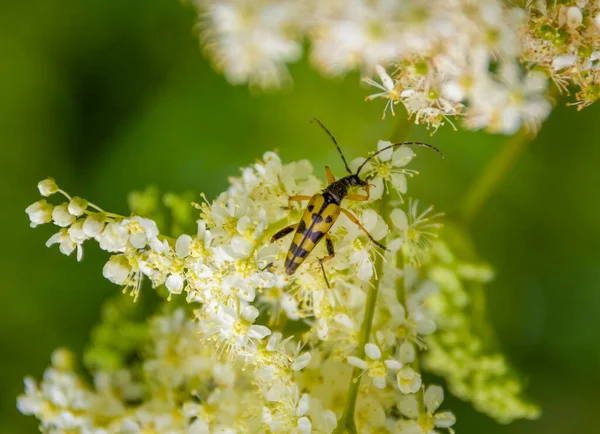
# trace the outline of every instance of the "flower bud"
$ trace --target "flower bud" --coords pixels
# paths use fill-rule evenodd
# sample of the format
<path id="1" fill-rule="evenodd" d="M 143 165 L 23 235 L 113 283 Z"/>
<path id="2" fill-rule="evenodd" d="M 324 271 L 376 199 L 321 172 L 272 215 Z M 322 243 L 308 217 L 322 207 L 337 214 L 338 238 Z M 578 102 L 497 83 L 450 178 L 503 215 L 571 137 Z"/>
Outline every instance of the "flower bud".
<path id="1" fill-rule="evenodd" d="M 53 206 L 45 200 L 40 200 L 27 207 L 25 211 L 29 216 L 31 223 L 31 227 L 35 227 L 40 224 L 49 223 L 52 219 Z"/>
<path id="2" fill-rule="evenodd" d="M 67 227 L 71 225 L 75 221 L 75 217 L 69 213 L 67 203 L 62 204 L 55 207 L 52 213 L 52 218 L 57 226 L 63 227 Z"/>
<path id="3" fill-rule="evenodd" d="M 83 224 L 83 231 L 87 237 L 93 238 L 97 236 L 102 232 L 106 218 L 104 214 L 94 214 L 87 216 Z"/>
<path id="4" fill-rule="evenodd" d="M 58 187 L 54 179 L 52 178 L 48 178 L 38 183 L 38 188 L 40 192 L 41 195 L 46 197 L 56 193 L 58 191 Z"/>
<path id="5" fill-rule="evenodd" d="M 130 273 L 130 267 L 127 259 L 121 255 L 116 256 L 112 256 L 109 260 L 105 265 L 103 269 L 103 276 L 113 283 L 119 285 L 124 284 L 128 277 Z"/>
<path id="6" fill-rule="evenodd" d="M 73 369 L 75 364 L 75 359 L 73 353 L 67 349 L 63 348 L 58 348 L 53 352 L 51 357 L 52 365 L 57 369 L 63 371 L 69 371 Z"/>
<path id="7" fill-rule="evenodd" d="M 68 208 L 69 213 L 75 216 L 81 216 L 84 212 L 86 209 L 88 205 L 88 201 L 79 197 L 73 197 L 69 203 Z"/>
<path id="8" fill-rule="evenodd" d="M 568 27 L 573 28 L 577 27 L 582 24 L 583 19 L 583 15 L 581 9 L 575 6 L 573 6 L 568 8 L 567 13 L 566 23 Z"/>

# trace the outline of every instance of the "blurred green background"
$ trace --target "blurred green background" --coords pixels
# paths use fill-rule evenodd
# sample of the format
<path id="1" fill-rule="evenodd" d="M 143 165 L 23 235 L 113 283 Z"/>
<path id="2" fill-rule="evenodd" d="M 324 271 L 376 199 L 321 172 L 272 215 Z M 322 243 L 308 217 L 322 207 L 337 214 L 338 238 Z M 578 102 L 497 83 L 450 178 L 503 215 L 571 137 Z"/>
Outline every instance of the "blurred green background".
<path id="1" fill-rule="evenodd" d="M 211 198 L 226 186 L 227 177 L 238 173 L 238 168 L 259 158 L 263 152 L 277 148 L 284 160 L 310 158 L 319 172 L 328 163 L 341 175 L 341 163 L 325 134 L 307 120 L 318 116 L 334 133 L 350 158 L 365 154 L 380 138 L 389 138 L 399 119 L 380 120 L 383 102 L 362 102 L 367 91 L 358 87 L 358 74 L 335 80 L 323 79 L 302 61 L 292 67 L 294 86 L 282 92 L 254 94 L 245 87 L 232 87 L 210 68 L 197 46 L 195 10 L 174 0 L 143 1 L 61 0 L 53 2 L 34 0 L 27 2 L 2 2 L 0 9 L 0 174 L 2 247 L 0 309 L 0 433 L 36 433 L 36 420 L 18 414 L 14 401 L 22 389 L 22 377 L 29 373 L 39 378 L 53 349 L 62 344 L 81 352 L 98 317 L 102 300 L 120 290 L 100 275 L 106 256 L 90 243 L 80 264 L 43 245 L 53 231 L 51 226 L 30 230 L 24 208 L 39 198 L 35 183 L 53 175 L 64 189 L 116 212 L 127 213 L 127 192 L 153 184 L 168 192 L 203 191 Z M 472 235 L 481 254 L 494 265 L 499 276 L 487 292 L 490 312 L 501 342 L 511 361 L 529 378 L 529 393 L 544 409 L 540 420 L 501 426 L 474 411 L 469 405 L 450 399 L 446 406 L 457 411 L 459 433 L 537 433 L 598 432 L 596 412 L 600 405 L 600 203 L 597 190 L 600 185 L 600 104 L 581 112 L 559 105 L 472 226 Z M 409 138 L 426 140 L 442 148 L 447 157 L 443 162 L 434 154 L 423 150 L 415 164 L 423 173 L 409 184 L 412 194 L 436 204 L 439 211 L 456 212 L 468 186 L 506 139 L 480 133 L 454 132 L 447 126 L 431 139 L 421 127 L 414 127 Z"/>

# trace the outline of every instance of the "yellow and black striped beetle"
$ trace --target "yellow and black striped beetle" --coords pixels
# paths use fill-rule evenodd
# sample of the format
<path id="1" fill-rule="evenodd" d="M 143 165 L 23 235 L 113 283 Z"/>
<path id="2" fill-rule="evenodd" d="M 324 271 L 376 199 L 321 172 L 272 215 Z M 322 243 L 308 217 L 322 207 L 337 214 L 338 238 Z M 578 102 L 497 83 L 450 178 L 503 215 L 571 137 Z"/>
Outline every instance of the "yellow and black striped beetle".
<path id="1" fill-rule="evenodd" d="M 366 201 L 370 199 L 370 191 L 369 176 L 365 180 L 359 179 L 359 174 L 369 160 L 386 150 L 402 146 L 421 146 L 431 148 L 443 155 L 438 149 L 431 145 L 419 142 L 405 142 L 390 145 L 371 154 L 358 168 L 356 174 L 352 172 L 336 140 L 329 130 L 317 119 L 313 118 L 331 138 L 341 157 L 349 175 L 336 180 L 329 167 L 325 167 L 326 177 L 328 185 L 322 192 L 312 196 L 300 195 L 290 196 L 287 201 L 290 208 L 292 201 L 309 201 L 300 222 L 283 228 L 272 237 L 271 242 L 274 242 L 290 233 L 295 231 L 285 262 L 285 273 L 292 276 L 319 242 L 325 237 L 328 256 L 319 259 L 320 264 L 326 284 L 330 287 L 323 264 L 335 256 L 334 247 L 329 232 L 341 213 L 345 214 L 348 218 L 362 230 L 373 243 L 382 249 L 387 250 L 385 246 L 376 241 L 352 213 L 341 207 L 342 200 Z M 366 194 L 348 194 L 351 187 L 361 187 Z"/>

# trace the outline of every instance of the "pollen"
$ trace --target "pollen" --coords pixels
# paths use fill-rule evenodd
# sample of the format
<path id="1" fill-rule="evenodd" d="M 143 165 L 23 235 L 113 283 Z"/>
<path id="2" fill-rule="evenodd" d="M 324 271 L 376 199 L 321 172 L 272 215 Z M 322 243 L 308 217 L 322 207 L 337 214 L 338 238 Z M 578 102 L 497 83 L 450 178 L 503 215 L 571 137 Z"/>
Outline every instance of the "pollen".
<path id="1" fill-rule="evenodd" d="M 385 365 L 382 361 L 374 361 L 369 364 L 368 375 L 370 377 L 384 377 L 387 373 L 387 369 Z"/>

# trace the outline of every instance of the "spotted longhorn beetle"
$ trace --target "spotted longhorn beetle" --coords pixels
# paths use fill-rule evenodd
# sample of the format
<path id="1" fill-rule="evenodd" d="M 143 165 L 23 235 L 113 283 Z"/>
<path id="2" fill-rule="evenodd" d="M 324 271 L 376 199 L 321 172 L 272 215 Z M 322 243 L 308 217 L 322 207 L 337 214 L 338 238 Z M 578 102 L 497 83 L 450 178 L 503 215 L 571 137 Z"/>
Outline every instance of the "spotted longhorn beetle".
<path id="1" fill-rule="evenodd" d="M 341 207 L 342 200 L 366 201 L 370 199 L 370 192 L 369 175 L 365 180 L 359 179 L 359 174 L 369 160 L 386 150 L 402 146 L 421 146 L 433 149 L 444 156 L 438 149 L 431 145 L 419 142 L 405 142 L 390 145 L 371 154 L 358 168 L 356 174 L 352 172 L 336 140 L 329 130 L 317 119 L 313 118 L 330 137 L 335 145 L 341 157 L 349 175 L 336 180 L 329 167 L 325 166 L 325 170 L 328 186 L 320 192 L 312 196 L 302 195 L 289 196 L 288 205 L 291 209 L 291 202 L 309 200 L 308 204 L 299 223 L 293 224 L 280 230 L 272 238 L 270 242 L 274 242 L 294 231 L 295 233 L 285 261 L 285 273 L 292 276 L 310 253 L 321 240 L 325 237 L 328 256 L 319 259 L 320 264 L 326 284 L 330 288 L 323 263 L 333 258 L 335 254 L 334 247 L 329 232 L 339 215 L 343 213 L 366 234 L 373 243 L 382 249 L 387 250 L 385 246 L 376 241 L 353 213 Z M 361 187 L 366 194 L 350 194 L 349 190 L 353 187 Z"/>

